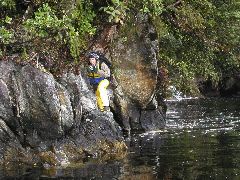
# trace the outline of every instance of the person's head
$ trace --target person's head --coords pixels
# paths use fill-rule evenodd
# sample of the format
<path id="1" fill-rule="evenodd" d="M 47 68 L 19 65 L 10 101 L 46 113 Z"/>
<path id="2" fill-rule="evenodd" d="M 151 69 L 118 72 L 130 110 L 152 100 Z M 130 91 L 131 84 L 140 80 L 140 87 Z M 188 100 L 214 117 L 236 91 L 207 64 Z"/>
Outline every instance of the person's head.
<path id="1" fill-rule="evenodd" d="M 91 53 L 93 54 L 89 54 L 88 59 L 89 59 L 89 63 L 94 66 L 95 66 L 97 62 L 98 56 L 99 55 L 95 54 Z"/>
<path id="2" fill-rule="evenodd" d="M 95 66 L 97 61 L 95 57 L 89 57 L 89 63 L 94 66 Z"/>

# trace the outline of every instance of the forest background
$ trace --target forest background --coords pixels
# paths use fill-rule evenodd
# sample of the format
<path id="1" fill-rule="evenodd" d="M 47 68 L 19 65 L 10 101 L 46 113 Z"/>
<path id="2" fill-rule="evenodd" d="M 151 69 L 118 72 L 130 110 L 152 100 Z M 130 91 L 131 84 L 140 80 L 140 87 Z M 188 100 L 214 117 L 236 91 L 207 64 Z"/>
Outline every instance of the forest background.
<path id="1" fill-rule="evenodd" d="M 194 95 L 199 93 L 199 81 L 204 82 L 210 82 L 211 86 L 219 86 L 223 80 L 230 77 L 239 76 L 240 56 L 240 0 L 201 0 L 203 1 L 192 0 L 95 0 L 1 0 L 0 5 L 0 59 L 5 60 L 10 58 L 20 63 L 41 63 L 46 70 L 57 76 L 66 69 L 71 69 L 84 63 L 84 56 L 87 51 L 91 49 L 92 44 L 97 36 L 106 26 L 113 25 L 117 25 L 119 30 L 129 27 L 138 13 L 149 16 L 149 23 L 153 24 L 157 32 L 159 43 L 159 51 L 158 56 L 162 77 L 163 96 L 167 96 L 167 91 L 168 87 L 173 86 L 186 95 Z M 126 37 L 121 37 L 127 41 Z"/>

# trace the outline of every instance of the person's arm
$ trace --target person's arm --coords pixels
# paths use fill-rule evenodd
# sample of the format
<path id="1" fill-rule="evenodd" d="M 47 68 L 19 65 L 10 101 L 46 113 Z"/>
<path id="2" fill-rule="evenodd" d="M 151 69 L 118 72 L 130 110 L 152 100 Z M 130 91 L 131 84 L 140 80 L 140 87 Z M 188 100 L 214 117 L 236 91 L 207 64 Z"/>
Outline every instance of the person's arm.
<path id="1" fill-rule="evenodd" d="M 98 73 L 102 76 L 108 78 L 106 77 L 110 77 L 110 70 L 108 66 L 103 62 L 101 63 L 101 67 L 98 71 Z"/>

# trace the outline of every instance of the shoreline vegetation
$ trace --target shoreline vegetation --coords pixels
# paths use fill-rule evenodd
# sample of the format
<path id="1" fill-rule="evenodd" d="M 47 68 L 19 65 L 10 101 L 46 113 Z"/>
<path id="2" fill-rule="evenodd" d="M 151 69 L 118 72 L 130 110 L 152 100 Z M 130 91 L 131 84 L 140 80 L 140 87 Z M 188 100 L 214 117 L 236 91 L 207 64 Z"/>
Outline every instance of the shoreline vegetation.
<path id="1" fill-rule="evenodd" d="M 96 48 L 102 49 L 105 53 L 111 51 L 111 42 L 116 34 L 122 34 L 117 37 L 127 42 L 130 41 L 128 33 L 133 32 L 137 37 L 138 33 L 135 24 L 136 19 L 139 14 L 143 16 L 148 16 L 149 23 L 153 25 L 157 32 L 149 34 L 150 38 L 157 38 L 159 49 L 157 53 L 158 63 L 159 68 L 161 68 L 163 96 L 169 96 L 167 87 L 173 85 L 180 91 L 187 95 L 207 94 L 208 88 L 225 93 L 226 86 L 233 81 L 229 78 L 239 79 L 239 54 L 240 20 L 239 3 L 237 0 L 229 1 L 222 1 L 208 0 L 200 2 L 189 0 L 185 1 L 179 0 L 145 0 L 141 2 L 134 0 L 129 1 L 115 0 L 107 0 L 103 1 L 95 0 L 72 0 L 60 1 L 38 0 L 29 2 L 10 0 L 3 0 L 0 4 L 1 13 L 0 28 L 0 55 L 1 59 L 8 59 L 9 56 L 17 57 L 18 61 L 25 63 L 29 63 L 41 65 L 48 71 L 56 75 L 60 74 L 68 69 L 76 71 L 85 63 L 84 56 L 87 51 Z M 120 33 L 125 29 L 126 33 Z"/>

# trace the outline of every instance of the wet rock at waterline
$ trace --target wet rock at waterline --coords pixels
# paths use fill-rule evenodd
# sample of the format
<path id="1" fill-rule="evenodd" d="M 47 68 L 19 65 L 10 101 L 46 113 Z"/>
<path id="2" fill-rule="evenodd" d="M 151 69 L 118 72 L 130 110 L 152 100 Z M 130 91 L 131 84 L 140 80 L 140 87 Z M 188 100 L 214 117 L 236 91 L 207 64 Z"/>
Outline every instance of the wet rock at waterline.
<path id="1" fill-rule="evenodd" d="M 0 163 L 16 162 L 41 165 L 45 167 L 68 164 L 72 162 L 77 162 L 87 157 L 96 157 L 125 152 L 127 148 L 124 142 L 123 133 L 123 128 L 127 127 L 132 130 L 145 128 L 145 130 L 158 129 L 163 126 L 156 122 L 157 118 L 161 123 L 161 117 L 157 107 L 158 103 L 153 100 L 145 106 L 145 111 L 141 110 L 120 90 L 121 86 L 114 89 L 113 98 L 112 112 L 100 112 L 97 107 L 95 95 L 88 83 L 84 75 L 76 75 L 72 73 L 66 73 L 60 77 L 56 78 L 51 74 L 40 70 L 30 65 L 20 65 L 10 61 L 0 61 L 0 139 L 1 143 L 0 150 Z M 126 112 L 126 117 L 122 116 L 118 116 L 118 112 Z"/>
<path id="2" fill-rule="evenodd" d="M 41 72 L 40 70 L 29 65 L 23 66 L 18 65 L 12 62 L 0 61 L 0 139 L 1 143 L 0 152 L 0 158 L 1 162 L 21 162 L 29 164 L 41 164 L 45 166 L 59 165 L 76 161 L 88 156 L 99 156 L 111 152 L 116 153 L 126 149 L 120 126 L 115 121 L 111 112 L 106 113 L 102 113 L 97 109 L 95 96 L 84 79 L 81 75 L 67 74 L 57 80 L 49 73 Z"/>

